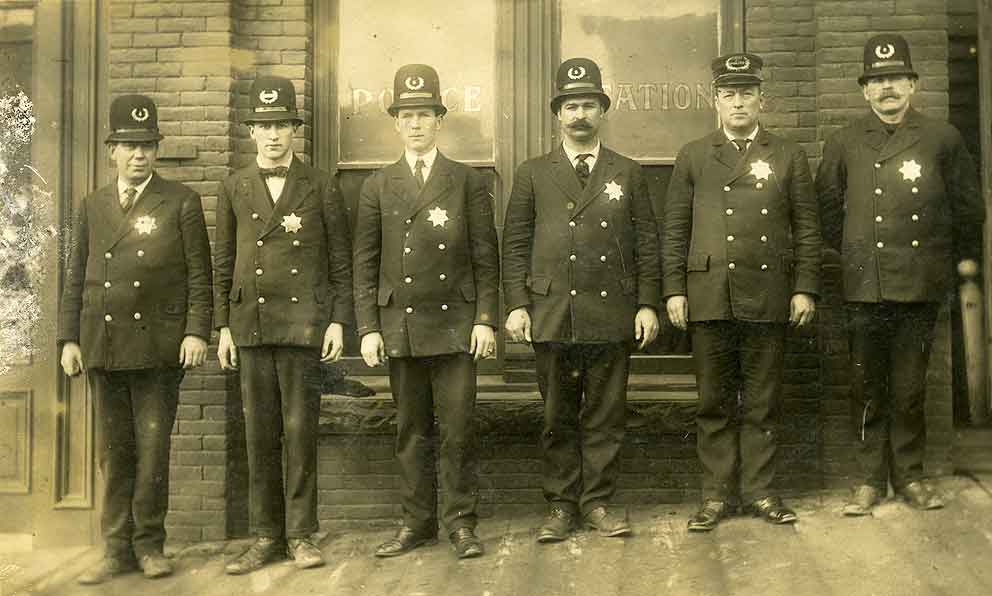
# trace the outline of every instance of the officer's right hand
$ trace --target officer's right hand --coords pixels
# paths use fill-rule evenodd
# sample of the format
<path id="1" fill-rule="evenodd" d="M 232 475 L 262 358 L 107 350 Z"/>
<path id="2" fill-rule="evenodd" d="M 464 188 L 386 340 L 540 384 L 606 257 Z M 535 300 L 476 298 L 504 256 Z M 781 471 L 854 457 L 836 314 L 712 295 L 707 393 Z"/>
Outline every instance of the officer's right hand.
<path id="1" fill-rule="evenodd" d="M 385 349 L 382 335 L 378 332 L 371 332 L 362 337 L 361 344 L 361 353 L 366 364 L 370 367 L 375 367 L 385 363 Z"/>
<path id="2" fill-rule="evenodd" d="M 73 377 L 83 372 L 83 365 L 80 347 L 76 342 L 66 342 L 63 346 L 61 357 L 61 365 L 66 375 Z"/>
<path id="3" fill-rule="evenodd" d="M 525 307 L 520 307 L 510 312 L 505 323 L 505 328 L 513 341 L 525 341 L 528 343 L 532 343 L 531 330 L 531 320 L 528 312 Z"/>
<path id="4" fill-rule="evenodd" d="M 677 328 L 684 331 L 687 330 L 688 318 L 688 304 L 686 295 L 673 295 L 667 299 L 666 308 L 671 323 Z"/>
<path id="5" fill-rule="evenodd" d="M 235 344 L 229 327 L 223 327 L 220 331 L 220 336 L 218 346 L 218 357 L 222 370 L 237 370 L 239 365 L 237 348 Z"/>

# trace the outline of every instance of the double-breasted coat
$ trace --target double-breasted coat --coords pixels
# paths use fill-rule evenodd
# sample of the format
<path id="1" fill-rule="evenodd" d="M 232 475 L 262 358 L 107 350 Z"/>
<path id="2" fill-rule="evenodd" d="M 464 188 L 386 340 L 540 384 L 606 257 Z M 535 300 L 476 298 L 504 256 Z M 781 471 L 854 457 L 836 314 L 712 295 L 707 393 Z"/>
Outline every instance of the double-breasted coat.
<path id="1" fill-rule="evenodd" d="M 273 204 L 255 162 L 233 173 L 220 185 L 216 215 L 215 266 L 215 327 L 229 327 L 236 346 L 291 346 L 321 348 L 326 327 L 332 322 L 350 325 L 354 322 L 351 277 L 350 242 L 341 193 L 334 177 L 293 158 L 281 197 Z"/>
<path id="2" fill-rule="evenodd" d="M 689 321 L 728 320 L 783 323 L 789 320 L 791 296 L 799 292 L 818 296 L 821 243 L 816 202 L 806 155 L 798 145 L 761 129 L 746 152 L 741 154 L 721 130 L 686 145 L 678 155 L 666 199 L 663 239 L 664 296 L 688 295 Z"/>
<path id="3" fill-rule="evenodd" d="M 952 259 L 979 258 L 982 246 L 982 229 L 985 213 L 975 165 L 957 130 L 952 126 L 909 109 L 902 124 L 890 135 L 878 117 L 870 113 L 837 132 L 826 142 L 816 182 L 825 240 L 841 253 L 844 299 L 853 302 L 941 302 L 952 291 L 955 277 Z"/>
<path id="4" fill-rule="evenodd" d="M 571 163 L 560 145 L 549 153 L 523 162 L 517 169 L 505 219 L 503 249 L 503 279 L 507 312 L 526 306 L 532 319 L 532 339 L 536 342 L 619 342 L 633 339 L 633 320 L 639 306 L 659 307 L 661 283 L 657 227 L 650 196 L 639 164 L 602 146 L 585 188 L 581 186 Z"/>
<path id="5" fill-rule="evenodd" d="M 184 184 L 166 180 L 155 173 L 133 206 L 125 213 L 121 208 L 116 181 L 85 197 L 74 220 L 61 309 L 60 341 L 80 343 L 84 366 L 91 369 L 126 370 L 179 366 L 180 345 L 187 334 L 209 340 L 211 325 L 211 278 L 210 248 L 200 196 Z"/>
<path id="6" fill-rule="evenodd" d="M 354 250 L 358 335 L 381 332 L 389 357 L 417 357 L 468 352 L 473 325 L 497 326 L 499 265 L 492 201 L 483 177 L 472 168 L 453 161 L 438 152 L 429 177 L 420 190 L 404 158 L 372 174 L 363 184 L 358 210 Z"/>

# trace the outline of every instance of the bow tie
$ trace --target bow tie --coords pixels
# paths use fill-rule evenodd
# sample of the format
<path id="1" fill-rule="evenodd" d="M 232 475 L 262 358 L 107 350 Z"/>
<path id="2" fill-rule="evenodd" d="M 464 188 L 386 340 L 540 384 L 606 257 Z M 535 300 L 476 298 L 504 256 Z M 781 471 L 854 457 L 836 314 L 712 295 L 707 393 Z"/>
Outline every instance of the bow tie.
<path id="1" fill-rule="evenodd" d="M 259 168 L 259 173 L 263 178 L 274 177 L 278 177 L 285 178 L 288 174 L 289 168 L 285 166 L 280 166 L 272 168 Z"/>

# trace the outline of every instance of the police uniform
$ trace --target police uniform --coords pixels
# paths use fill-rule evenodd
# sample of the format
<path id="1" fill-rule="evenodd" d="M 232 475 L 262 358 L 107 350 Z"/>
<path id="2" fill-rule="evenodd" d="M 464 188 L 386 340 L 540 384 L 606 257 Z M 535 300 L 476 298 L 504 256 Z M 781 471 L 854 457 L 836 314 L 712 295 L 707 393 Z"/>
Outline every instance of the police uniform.
<path id="1" fill-rule="evenodd" d="M 235 172 L 220 184 L 216 217 L 215 268 L 215 324 L 218 329 L 228 327 L 238 349 L 248 451 L 251 531 L 258 537 L 304 539 L 317 530 L 317 435 L 319 415 L 319 358 L 325 332 L 331 322 L 349 326 L 353 320 L 350 243 L 341 195 L 335 178 L 292 157 L 280 196 L 273 197 L 256 161 Z M 250 90 L 251 113 L 245 122 L 301 121 L 296 112 L 295 90 L 289 80 L 279 77 L 258 77 Z M 284 486 L 282 450 L 287 461 Z"/>
<path id="2" fill-rule="evenodd" d="M 496 326 L 498 305 L 498 252 L 492 203 L 485 179 L 478 172 L 435 151 L 429 174 L 420 189 L 406 157 L 372 174 L 362 185 L 356 225 L 354 253 L 358 332 L 362 336 L 381 332 L 389 360 L 390 387 L 398 410 L 396 454 L 400 470 L 404 525 L 419 536 L 436 536 L 438 529 L 434 453 L 431 439 L 436 415 L 440 431 L 440 486 L 447 494 L 440 510 L 441 520 L 449 535 L 460 528 L 475 528 L 478 494 L 474 418 L 476 391 L 476 366 L 469 347 L 474 325 Z M 439 117 L 444 115 L 437 72 L 432 67 L 417 64 L 400 67 L 395 76 L 395 99 L 388 112 L 395 117 L 402 108 L 431 107 Z M 397 554 L 405 549 L 379 549 L 378 556 Z"/>
<path id="3" fill-rule="evenodd" d="M 759 125 L 751 143 L 742 152 L 722 128 L 687 145 L 679 152 L 667 193 L 663 232 L 664 297 L 687 296 L 689 320 L 700 398 L 697 414 L 697 449 L 703 469 L 702 499 L 733 503 L 739 498 L 747 505 L 768 496 L 775 471 L 785 334 L 793 294 L 818 295 L 821 241 L 807 157 L 798 145 L 771 133 Z M 713 63 L 715 86 L 760 85 L 761 58 L 750 53 L 718 57 Z"/>
<path id="4" fill-rule="evenodd" d="M 544 461 L 544 494 L 549 503 L 573 515 L 607 505 L 615 490 L 619 457 L 625 431 L 625 398 L 635 315 L 640 307 L 657 308 L 660 298 L 660 274 L 657 229 L 650 198 L 640 165 L 602 145 L 584 188 L 563 146 L 522 163 L 517 169 L 507 209 L 503 240 L 503 285 L 507 313 L 526 307 L 530 317 L 539 388 L 545 404 L 541 443 Z M 560 103 L 572 95 L 599 95 L 606 111 L 610 98 L 602 92 L 600 69 L 592 60 L 577 58 L 564 61 L 558 72 L 552 110 L 557 113 Z"/>
<path id="5" fill-rule="evenodd" d="M 940 305 L 951 297 L 955 286 L 954 266 L 955 260 L 980 257 L 985 212 L 974 163 L 957 130 L 947 123 L 929 118 L 909 107 L 900 126 L 887 126 L 872 112 L 841 129 L 826 142 L 816 181 L 825 240 L 841 253 L 843 294 L 848 307 L 851 355 L 852 415 L 858 438 L 858 458 L 864 483 L 885 494 L 889 479 L 897 490 L 922 478 L 925 437 L 924 403 L 925 381 L 934 325 Z M 901 36 L 890 34 L 873 37 L 865 46 L 865 69 L 859 84 L 872 77 L 904 75 L 915 79 L 907 43 Z"/>
<path id="6" fill-rule="evenodd" d="M 123 560 L 161 554 L 166 535 L 164 524 L 167 509 L 170 442 L 183 372 L 179 359 L 182 340 L 189 335 L 209 341 L 211 325 L 211 285 L 210 248 L 199 195 L 185 185 L 166 180 L 153 172 L 127 208 L 123 206 L 117 180 L 82 199 L 74 221 L 61 306 L 60 341 L 79 344 L 94 404 L 98 442 L 96 447 L 105 488 L 102 503 L 101 527 L 108 559 Z M 127 94 L 113 100 L 110 112 L 111 132 L 106 142 L 156 143 L 164 137 L 158 131 L 156 106 L 148 97 Z"/>

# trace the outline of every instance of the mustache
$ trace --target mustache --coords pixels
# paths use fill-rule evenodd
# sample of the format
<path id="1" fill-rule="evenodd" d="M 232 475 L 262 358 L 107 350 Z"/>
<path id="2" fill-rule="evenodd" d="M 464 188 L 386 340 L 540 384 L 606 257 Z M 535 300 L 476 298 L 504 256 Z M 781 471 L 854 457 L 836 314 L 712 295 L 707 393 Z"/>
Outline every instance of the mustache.
<path id="1" fill-rule="evenodd" d="M 899 99 L 900 95 L 896 93 L 889 92 L 885 92 L 880 95 L 880 99 Z"/>
<path id="2" fill-rule="evenodd" d="M 578 129 L 591 129 L 592 125 L 588 123 L 588 122 L 584 120 L 580 120 L 568 125 L 569 128 Z"/>

